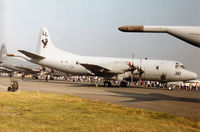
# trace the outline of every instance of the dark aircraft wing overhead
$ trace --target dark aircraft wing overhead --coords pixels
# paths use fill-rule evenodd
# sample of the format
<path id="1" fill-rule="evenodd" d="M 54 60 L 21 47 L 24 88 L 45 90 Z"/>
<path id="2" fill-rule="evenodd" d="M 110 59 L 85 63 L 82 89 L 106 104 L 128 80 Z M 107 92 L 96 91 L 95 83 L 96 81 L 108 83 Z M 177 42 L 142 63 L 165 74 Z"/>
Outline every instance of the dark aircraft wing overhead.
<path id="1" fill-rule="evenodd" d="M 46 57 L 40 56 L 38 55 L 24 50 L 17 50 L 20 52 L 30 58 L 35 59 L 44 59 Z"/>

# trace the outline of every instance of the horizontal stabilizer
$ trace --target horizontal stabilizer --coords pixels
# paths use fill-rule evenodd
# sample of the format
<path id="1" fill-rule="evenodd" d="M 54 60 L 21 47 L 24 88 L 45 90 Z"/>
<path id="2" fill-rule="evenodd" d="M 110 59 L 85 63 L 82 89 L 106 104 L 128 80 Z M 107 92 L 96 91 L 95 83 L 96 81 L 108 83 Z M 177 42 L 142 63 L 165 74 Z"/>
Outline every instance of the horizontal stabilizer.
<path id="1" fill-rule="evenodd" d="M 44 59 L 46 57 L 40 56 L 38 55 L 24 50 L 17 50 L 20 52 L 30 58 L 35 59 Z"/>

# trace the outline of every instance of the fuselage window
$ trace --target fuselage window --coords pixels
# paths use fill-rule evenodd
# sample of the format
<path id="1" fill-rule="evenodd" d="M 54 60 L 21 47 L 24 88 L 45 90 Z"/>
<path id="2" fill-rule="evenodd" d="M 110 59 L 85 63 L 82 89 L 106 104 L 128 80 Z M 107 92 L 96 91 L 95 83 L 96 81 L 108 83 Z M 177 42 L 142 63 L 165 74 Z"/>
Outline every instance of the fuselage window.
<path id="1" fill-rule="evenodd" d="M 159 66 L 156 66 L 156 69 L 159 70 Z"/>

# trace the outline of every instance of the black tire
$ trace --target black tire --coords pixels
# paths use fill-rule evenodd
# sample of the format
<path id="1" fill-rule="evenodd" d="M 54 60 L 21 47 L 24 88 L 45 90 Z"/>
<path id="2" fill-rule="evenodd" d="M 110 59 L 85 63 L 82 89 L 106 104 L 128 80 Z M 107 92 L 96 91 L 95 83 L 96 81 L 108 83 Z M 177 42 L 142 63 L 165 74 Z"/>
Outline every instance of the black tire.
<path id="1" fill-rule="evenodd" d="M 38 77 L 37 76 L 33 76 L 34 81 L 35 80 L 38 80 Z"/>
<path id="2" fill-rule="evenodd" d="M 14 88 L 12 88 L 11 91 L 14 92 L 17 90 Z"/>
<path id="3" fill-rule="evenodd" d="M 54 78 L 52 77 L 50 77 L 49 80 L 54 80 Z"/>
<path id="4" fill-rule="evenodd" d="M 18 83 L 19 82 L 15 81 L 15 88 L 14 89 L 15 91 L 18 90 Z"/>
<path id="5" fill-rule="evenodd" d="M 127 85 L 128 84 L 124 81 L 120 82 L 120 84 L 121 87 L 126 87 Z"/>
<path id="6" fill-rule="evenodd" d="M 8 89 L 9 93 L 11 91 L 11 87 L 8 87 L 7 91 Z"/>
<path id="7" fill-rule="evenodd" d="M 105 87 L 111 87 L 111 82 L 107 81 L 105 81 L 104 84 Z"/>

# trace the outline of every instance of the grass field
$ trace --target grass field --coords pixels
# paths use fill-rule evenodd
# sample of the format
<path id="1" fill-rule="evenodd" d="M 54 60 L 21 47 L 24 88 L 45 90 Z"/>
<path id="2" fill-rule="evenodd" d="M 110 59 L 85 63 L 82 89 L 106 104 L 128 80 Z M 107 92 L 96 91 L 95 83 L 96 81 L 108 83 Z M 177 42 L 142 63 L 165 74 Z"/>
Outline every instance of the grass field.
<path id="1" fill-rule="evenodd" d="M 45 132 L 49 131 L 66 132 L 72 131 L 81 132 L 86 132 L 90 131 L 101 132 L 129 132 L 133 131 L 162 132 L 200 132 L 200 121 L 194 119 L 190 119 L 173 115 L 153 112 L 124 107 L 107 103 L 103 103 L 98 101 L 92 101 L 67 95 L 53 94 L 40 93 L 20 92 L 12 93 L 6 92 L 2 92 L 0 95 L 0 131 L 5 132 L 7 131 L 12 132 L 33 132 L 31 131 L 38 132 L 38 131 Z"/>

